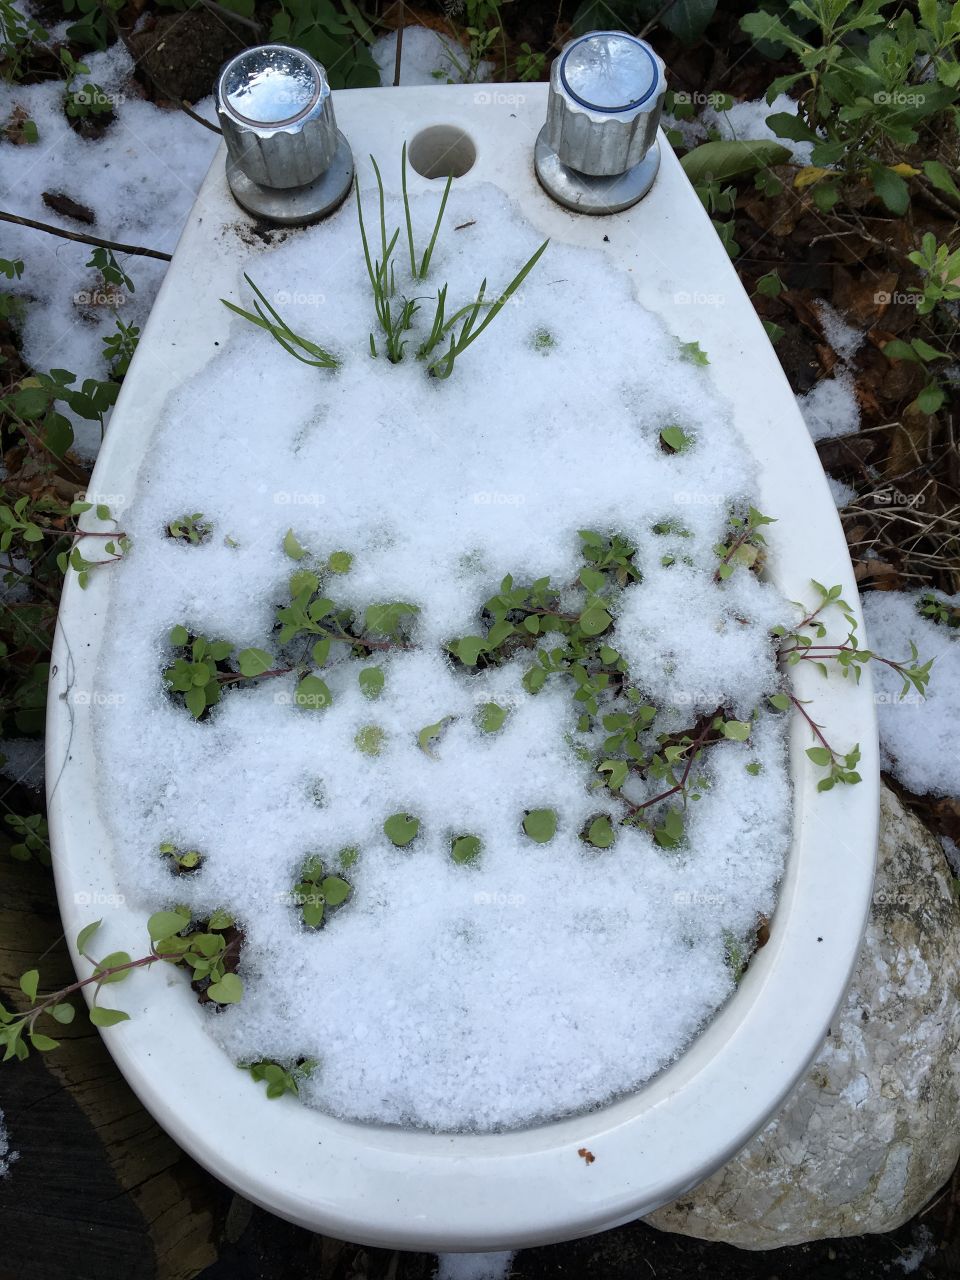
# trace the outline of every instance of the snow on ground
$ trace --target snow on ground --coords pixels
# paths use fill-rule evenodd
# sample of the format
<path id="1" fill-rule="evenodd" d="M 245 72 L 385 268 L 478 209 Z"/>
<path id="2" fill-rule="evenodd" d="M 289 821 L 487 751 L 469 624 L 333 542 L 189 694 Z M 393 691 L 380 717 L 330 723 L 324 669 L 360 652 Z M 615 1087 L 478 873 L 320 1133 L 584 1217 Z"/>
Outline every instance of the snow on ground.
<path id="1" fill-rule="evenodd" d="M 843 316 L 823 299 L 817 305 L 825 337 L 839 359 L 831 377 L 824 377 L 807 393 L 796 398 L 812 437 L 815 441 L 840 436 L 858 431 L 860 426 L 860 408 L 856 393 L 855 377 L 849 363 L 865 341 L 865 333 L 847 323 Z"/>
<path id="2" fill-rule="evenodd" d="M 841 481 L 829 475 L 826 476 L 828 483 L 838 509 L 841 509 L 854 501 L 857 495 L 855 489 Z"/>
<path id="3" fill-rule="evenodd" d="M 724 112 L 708 105 L 699 118 L 709 128 L 716 128 L 723 139 L 732 140 L 772 140 L 787 148 L 797 164 L 809 165 L 813 143 L 799 142 L 779 137 L 766 123 L 767 117 L 776 113 L 797 114 L 798 103 L 782 92 L 770 105 L 764 98 L 756 101 L 736 103 Z"/>
<path id="4" fill-rule="evenodd" d="M 4 1113 L 0 1110 L 0 1178 L 7 1176 L 10 1171 L 10 1166 L 17 1158 L 18 1153 L 10 1150 L 9 1138 L 4 1119 Z"/>
<path id="5" fill-rule="evenodd" d="M 456 39 L 420 26 L 404 27 L 401 54 L 400 85 L 429 85 L 483 81 L 489 80 L 494 65 L 484 60 L 471 70 L 469 54 Z M 371 53 L 380 71 L 381 85 L 391 87 L 394 83 L 398 34 L 395 30 L 378 38 L 371 47 Z"/>
<path id="6" fill-rule="evenodd" d="M 79 77 L 74 86 L 94 83 L 114 101 L 116 118 L 102 137 L 87 141 L 73 130 L 63 110 L 64 83 L 58 79 L 25 86 L 0 80 L 0 203 L 6 210 L 42 222 L 116 241 L 172 253 L 218 142 L 217 136 L 178 111 L 162 110 L 138 97 L 139 89 L 130 79 L 133 62 L 123 43 L 118 42 L 105 52 L 84 55 L 90 74 Z M 115 331 L 116 315 L 126 324 L 143 325 L 168 265 L 164 261 L 131 255 L 116 255 L 135 285 L 135 292 L 120 291 L 120 305 L 111 305 L 88 262 L 93 248 L 30 229 L 4 224 L 3 256 L 26 263 L 22 279 L 3 288 L 24 297 L 23 352 L 25 360 L 38 370 L 67 369 L 83 378 L 108 376 L 101 338 Z M 92 227 L 56 213 L 42 201 L 43 192 L 62 193 L 94 211 L 97 219 Z M 34 145 L 15 145 L 3 136 L 2 128 L 20 108 L 36 123 L 39 137 Z M 79 453 L 94 457 L 99 443 L 99 425 L 75 420 Z M 196 109 L 212 119 L 212 104 L 208 101 Z"/>
<path id="7" fill-rule="evenodd" d="M 960 632 L 924 618 L 916 612 L 920 592 L 869 592 L 862 596 L 868 647 L 880 655 L 898 660 L 909 659 L 911 639 L 916 643 L 922 661 L 934 658 L 926 699 L 912 689 L 901 699 L 902 682 L 896 673 L 878 663 L 872 663 L 884 764 L 904 786 L 915 793 L 960 797 L 960 751 L 958 747 L 958 727 L 960 723 Z M 959 596 L 944 598 L 955 605 L 960 600 Z"/>
<path id="8" fill-rule="evenodd" d="M 938 1246 L 931 1229 L 924 1225 L 914 1226 L 914 1244 L 892 1263 L 893 1267 L 898 1268 L 905 1274 L 914 1274 L 924 1262 L 938 1251 Z"/>
<path id="9" fill-rule="evenodd" d="M 322 1064 L 300 1089 L 305 1102 L 342 1116 L 449 1129 L 494 1129 L 588 1108 L 636 1086 L 674 1058 L 734 989 L 725 954 L 725 930 L 744 937 L 773 906 L 791 826 L 782 719 L 762 711 L 749 743 L 726 742 L 703 766 L 709 788 L 689 811 L 689 848 L 667 852 L 638 830 L 621 828 L 613 850 L 587 854 L 578 834 L 586 819 L 616 802 L 592 789 L 593 769 L 571 751 L 577 706 L 559 677 L 533 698 L 521 686 L 529 654 L 480 675 L 454 671 L 441 646 L 478 628 L 477 610 L 505 576 L 572 583 L 580 567 L 578 529 L 619 531 L 633 540 L 652 585 L 624 591 L 618 644 L 638 647 L 634 679 L 651 698 L 674 697 L 677 730 L 711 699 L 748 702 L 743 661 L 723 636 L 735 627 L 752 658 L 751 694 L 778 681 L 767 629 L 780 603 L 741 569 L 722 585 L 712 580 L 729 502 L 749 498 L 754 467 L 706 370 L 678 358 L 677 342 L 634 300 L 629 280 L 595 252 L 555 244 L 447 382 L 432 381 L 412 356 L 433 315 L 426 299 L 403 364 L 369 358 L 372 305 L 351 201 L 328 221 L 237 266 L 251 275 L 295 327 L 343 357 L 334 375 L 293 361 L 262 332 L 236 318 L 227 348 L 172 397 L 146 454 L 134 503 L 123 515 L 134 551 L 110 572 L 111 622 L 92 708 L 122 891 L 148 908 L 185 900 L 198 914 L 228 905 L 245 927 L 244 1000 L 209 1023 L 235 1059 L 315 1057 Z M 324 669 L 334 703 L 321 713 L 291 707 L 292 676 L 229 692 L 207 723 L 197 724 L 165 694 L 161 674 L 171 625 L 268 649 L 290 571 L 348 549 L 354 566 L 326 588 L 349 607 L 399 598 L 420 605 L 415 649 L 374 658 L 387 680 L 375 703 L 363 698 L 352 658 Z M 489 276 L 491 297 L 533 252 L 539 238 L 497 189 L 453 190 L 426 293 L 448 281 L 448 316 Z M 289 894 L 305 855 L 320 852 L 330 865 L 344 844 L 359 847 L 352 900 L 318 934 L 304 931 Z M 216 534 L 199 548 L 173 543 L 161 530 L 181 511 L 204 511 Z M 168 839 L 205 852 L 201 872 L 174 880 L 156 851 Z M 550 844 L 534 844 L 520 829 L 525 809 L 556 808 L 560 827 Z M 383 819 L 402 810 L 422 819 L 422 835 L 401 851 L 384 839 Z M 450 837 L 468 831 L 484 842 L 477 865 L 454 865 Z M 488 699 L 511 709 L 499 734 L 480 734 L 474 713 Z M 385 732 L 383 754 L 373 759 L 354 749 L 358 730 L 373 723 Z M 659 448 L 660 429 L 683 423 L 693 443 L 675 456 Z M 418 241 L 429 234 L 440 194 L 413 200 Z M 429 757 L 417 745 L 418 729 L 453 716 Z M 686 609 L 678 612 L 664 593 L 671 554 Z M 321 293 L 301 292 L 304 262 L 322 262 Z M 295 567 L 280 548 L 289 527 L 310 555 Z M 631 592 L 643 592 L 654 612 L 633 630 Z M 656 643 L 669 633 L 676 669 L 665 668 Z M 632 323 L 609 327 L 614 308 L 627 309 Z M 389 202 L 387 224 L 403 225 L 400 205 Z M 412 291 L 399 255 L 398 288 Z M 715 648 L 711 678 L 701 650 Z"/>
<path id="10" fill-rule="evenodd" d="M 865 331 L 849 324 L 841 313 L 823 299 L 817 304 L 825 336 L 832 349 L 845 363 L 849 362 L 862 346 L 866 338 Z"/>
<path id="11" fill-rule="evenodd" d="M 435 1280 L 504 1280 L 508 1276 L 515 1252 L 503 1252 L 472 1254 L 438 1254 L 438 1269 Z"/>
<path id="12" fill-rule="evenodd" d="M 44 745 L 42 740 L 26 738 L 0 740 L 0 773 L 14 783 L 18 783 L 37 790 L 43 785 L 44 773 Z"/>
<path id="13" fill-rule="evenodd" d="M 839 368 L 832 377 L 825 377 L 818 382 L 806 393 L 797 397 L 797 402 L 812 437 L 814 441 L 846 435 L 860 429 L 860 410 L 853 376 L 845 369 Z"/>

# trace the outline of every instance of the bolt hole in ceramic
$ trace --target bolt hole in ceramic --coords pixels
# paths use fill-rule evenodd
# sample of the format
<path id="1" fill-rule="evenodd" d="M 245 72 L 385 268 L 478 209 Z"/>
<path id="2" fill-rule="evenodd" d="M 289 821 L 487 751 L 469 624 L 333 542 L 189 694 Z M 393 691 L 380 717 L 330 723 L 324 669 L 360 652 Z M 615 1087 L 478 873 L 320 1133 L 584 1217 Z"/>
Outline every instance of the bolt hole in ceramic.
<path id="1" fill-rule="evenodd" d="M 793 687 L 813 717 L 862 749 L 862 785 L 817 793 L 817 771 L 805 756 L 810 731 L 795 716 L 789 735 L 794 804 L 792 843 L 767 944 L 757 952 L 735 994 L 675 1062 L 635 1093 L 586 1114 L 501 1133 L 443 1133 L 343 1122 L 288 1099 L 268 1100 L 210 1037 L 182 973 L 155 971 L 121 988 L 132 1020 L 101 1032 L 117 1064 L 146 1107 L 182 1147 L 243 1196 L 306 1228 L 370 1245 L 441 1251 L 489 1251 L 561 1241 L 627 1222 L 684 1193 L 735 1153 L 778 1107 L 822 1042 L 856 960 L 871 895 L 877 833 L 878 771 L 874 710 L 869 675 L 857 686 L 796 668 Z M 699 342 L 709 354 L 714 382 L 757 464 L 759 506 L 778 517 L 769 534 L 768 575 L 787 599 L 808 599 L 810 576 L 841 585 L 848 601 L 858 597 L 834 502 L 795 401 L 765 333 L 703 209 L 666 142 L 644 121 L 622 131 L 619 161 L 571 165 L 559 191 L 557 167 L 583 144 L 596 120 L 572 119 L 541 84 L 356 90 L 337 93 L 334 151 L 323 174 L 297 170 L 294 197 L 337 168 L 340 136 L 350 139 L 365 191 L 374 184 L 367 155 L 396 156 L 409 145 L 411 195 L 452 172 L 462 192 L 485 183 L 501 189 L 540 233 L 557 243 L 599 250 L 631 280 L 635 296 L 682 342 Z M 232 320 L 218 299 L 233 296 L 249 256 L 234 170 L 220 153 L 203 184 L 123 387 L 90 486 L 95 493 L 122 495 L 119 511 L 137 502 L 138 472 L 169 394 L 201 372 L 228 340 Z M 72 688 L 93 688 L 112 590 L 108 570 L 93 575 L 85 592 L 72 574 L 65 585 L 51 671 L 47 756 L 50 826 L 58 893 L 68 941 L 91 919 L 105 915 L 104 938 L 115 947 L 146 937 L 146 911 L 126 904 L 119 892 L 98 784 L 98 759 L 89 706 L 69 698 Z M 617 178 L 616 163 L 648 168 L 655 148 L 658 171 L 646 198 L 606 217 L 583 216 L 563 206 Z M 325 86 L 311 82 L 302 116 L 330 105 Z M 599 109 L 625 108 L 618 118 L 643 115 L 634 97 Z M 382 170 L 389 195 L 399 195 L 399 165 Z M 644 92 L 663 74 L 657 60 L 648 59 Z"/>

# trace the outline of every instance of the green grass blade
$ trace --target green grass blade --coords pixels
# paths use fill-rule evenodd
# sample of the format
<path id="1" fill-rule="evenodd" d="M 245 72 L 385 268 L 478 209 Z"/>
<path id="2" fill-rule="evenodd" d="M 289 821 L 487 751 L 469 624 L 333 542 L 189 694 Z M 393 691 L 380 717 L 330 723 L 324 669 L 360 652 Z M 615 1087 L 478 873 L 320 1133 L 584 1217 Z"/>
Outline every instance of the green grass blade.
<path id="1" fill-rule="evenodd" d="M 469 336 L 466 343 L 460 348 L 462 350 L 477 338 L 492 321 L 530 273 L 545 251 L 549 243 L 549 239 L 542 244 L 521 269 L 495 302 L 476 331 Z"/>
<path id="2" fill-rule="evenodd" d="M 452 184 L 452 175 L 448 176 L 431 239 L 421 262 L 419 273 L 414 269 L 414 277 L 421 280 L 426 277 L 436 243 Z M 411 240 L 411 255 L 412 253 L 412 238 Z"/>
<path id="3" fill-rule="evenodd" d="M 407 185 L 407 146 L 405 141 L 402 148 L 401 164 L 402 193 L 405 215 L 411 273 L 413 277 L 417 279 L 416 259 L 412 224 Z"/>

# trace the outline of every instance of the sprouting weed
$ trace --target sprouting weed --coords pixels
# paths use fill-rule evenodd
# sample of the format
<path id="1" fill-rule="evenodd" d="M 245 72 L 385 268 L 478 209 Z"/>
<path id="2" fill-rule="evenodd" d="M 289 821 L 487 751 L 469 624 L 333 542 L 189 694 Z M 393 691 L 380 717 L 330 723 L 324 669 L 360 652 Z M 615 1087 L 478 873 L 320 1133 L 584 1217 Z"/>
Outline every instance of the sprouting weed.
<path id="1" fill-rule="evenodd" d="M 350 883 L 340 876 L 326 871 L 322 859 L 317 855 L 310 855 L 303 864 L 291 896 L 292 903 L 300 908 L 304 925 L 312 930 L 320 928 L 329 912 L 341 907 L 350 897 L 352 891 Z"/>
<path id="2" fill-rule="evenodd" d="M 42 814 L 26 816 L 11 813 L 4 816 L 4 821 L 11 829 L 15 841 L 8 846 L 9 855 L 17 861 L 29 861 L 33 859 L 46 866 L 51 866 L 51 855 L 47 822 Z"/>
<path id="3" fill-rule="evenodd" d="M 171 869 L 177 874 L 187 874 L 197 871 L 201 865 L 204 857 L 198 850 L 187 850 L 179 848 L 175 843 L 165 842 L 159 846 L 159 854 L 171 860 Z"/>
<path id="4" fill-rule="evenodd" d="M 139 341 L 140 331 L 138 325 L 126 324 L 117 316 L 115 318 L 116 332 L 103 337 L 104 356 L 110 368 L 111 376 L 116 380 L 122 379 L 128 370 Z"/>
<path id="5" fill-rule="evenodd" d="M 31 1048 L 44 1053 L 59 1047 L 59 1042 L 38 1029 L 39 1019 L 48 1017 L 61 1026 L 70 1025 L 77 1014 L 70 997 L 86 988 L 94 987 L 93 1002 L 88 1012 L 91 1023 L 99 1028 L 111 1027 L 129 1019 L 129 1014 L 122 1010 L 103 1006 L 99 1001 L 103 988 L 126 980 L 136 971 L 163 961 L 188 970 L 199 1001 L 220 1006 L 240 1002 L 244 986 L 235 972 L 244 938 L 229 913 L 217 911 L 204 922 L 192 923 L 189 910 L 181 906 L 152 914 L 147 923 L 151 946 L 146 954 L 135 959 L 126 951 L 115 951 L 96 959 L 87 951 L 103 920 L 94 921 L 81 929 L 76 938 L 76 949 L 93 972 L 46 996 L 38 996 L 40 973 L 36 968 L 25 972 L 19 979 L 19 989 L 31 1005 L 23 1014 L 0 1005 L 0 1045 L 4 1048 L 3 1061 L 27 1059 Z"/>
<path id="6" fill-rule="evenodd" d="M 249 1072 L 254 1081 L 266 1083 L 266 1097 L 270 1099 L 280 1098 L 287 1093 L 297 1096 L 301 1082 L 316 1068 L 317 1064 L 313 1059 L 301 1058 L 286 1068 L 276 1061 L 263 1059 L 249 1064 L 238 1064 L 240 1068 Z"/>
<path id="7" fill-rule="evenodd" d="M 178 516 L 167 525 L 167 532 L 172 539 L 181 541 L 194 545 L 198 545 L 207 540 L 213 531 L 213 523 L 206 520 L 201 512 Z"/>

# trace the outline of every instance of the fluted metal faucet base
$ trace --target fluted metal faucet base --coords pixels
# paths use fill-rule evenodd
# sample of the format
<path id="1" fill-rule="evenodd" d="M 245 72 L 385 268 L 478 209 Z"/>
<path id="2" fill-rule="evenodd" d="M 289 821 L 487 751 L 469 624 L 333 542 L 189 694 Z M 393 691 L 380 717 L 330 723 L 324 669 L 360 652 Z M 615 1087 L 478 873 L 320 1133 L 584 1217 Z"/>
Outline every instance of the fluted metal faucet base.
<path id="1" fill-rule="evenodd" d="M 542 187 L 558 203 L 575 212 L 593 215 L 610 215 L 629 208 L 645 196 L 652 187 L 660 166 L 659 142 L 655 141 L 639 163 L 623 173 L 609 176 L 594 176 L 581 173 L 563 164 L 547 140 L 548 126 L 543 127 L 536 142 L 534 160 L 536 175 Z"/>
<path id="2" fill-rule="evenodd" d="M 345 136 L 338 130 L 336 151 L 328 168 L 315 181 L 299 187 L 268 188 L 253 181 L 227 156 L 226 174 L 231 191 L 239 205 L 253 216 L 280 226 L 295 226 L 313 223 L 332 213 L 345 199 L 353 185 L 354 167 L 352 150 Z"/>

